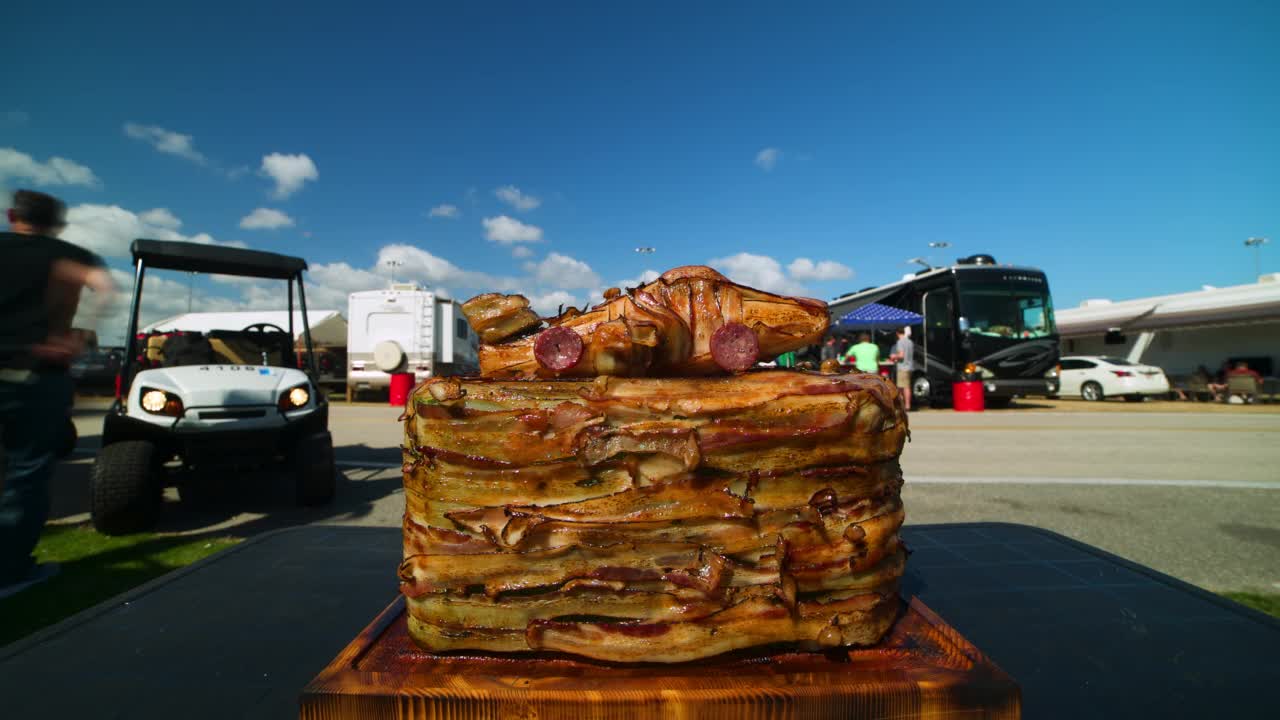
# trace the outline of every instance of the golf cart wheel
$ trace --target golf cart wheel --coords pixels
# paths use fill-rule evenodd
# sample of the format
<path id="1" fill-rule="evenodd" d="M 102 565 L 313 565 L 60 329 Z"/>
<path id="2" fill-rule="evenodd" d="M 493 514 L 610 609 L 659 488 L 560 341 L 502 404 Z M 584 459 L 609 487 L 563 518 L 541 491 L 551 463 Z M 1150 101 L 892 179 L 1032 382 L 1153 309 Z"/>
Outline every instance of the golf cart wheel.
<path id="1" fill-rule="evenodd" d="M 324 432 L 302 438 L 295 447 L 292 460 L 295 477 L 296 502 L 302 506 L 315 506 L 329 504 L 334 497 L 336 486 L 336 475 L 331 433 Z"/>
<path id="2" fill-rule="evenodd" d="M 1090 381 L 1083 384 L 1081 388 L 1081 397 L 1087 401 L 1101 401 L 1105 399 L 1105 395 L 1100 384 L 1096 382 Z"/>
<path id="3" fill-rule="evenodd" d="M 99 452 L 92 471 L 90 487 L 90 505 L 92 524 L 99 532 L 109 535 L 118 535 L 139 532 L 153 527 L 158 519 L 162 500 L 161 470 L 157 448 L 153 443 L 142 441 L 124 441 L 105 446 Z"/>

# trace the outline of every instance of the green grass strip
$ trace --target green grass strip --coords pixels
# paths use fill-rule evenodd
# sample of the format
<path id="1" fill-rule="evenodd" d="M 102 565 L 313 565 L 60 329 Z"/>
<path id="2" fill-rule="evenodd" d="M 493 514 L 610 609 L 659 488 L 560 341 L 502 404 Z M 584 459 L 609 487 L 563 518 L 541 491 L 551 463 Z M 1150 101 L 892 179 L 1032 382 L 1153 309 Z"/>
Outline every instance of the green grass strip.
<path id="1" fill-rule="evenodd" d="M 1275 594 L 1248 592 L 1226 592 L 1220 594 L 1237 602 L 1275 617 L 1280 618 L 1280 594 Z"/>
<path id="2" fill-rule="evenodd" d="M 237 543 L 238 539 L 163 535 L 148 533 L 114 537 L 99 534 L 88 525 L 50 525 L 45 528 L 34 554 L 39 562 L 55 562 L 61 565 L 61 572 L 53 578 L 0 601 L 0 646 L 5 645 L 159 576 L 192 563 Z"/>

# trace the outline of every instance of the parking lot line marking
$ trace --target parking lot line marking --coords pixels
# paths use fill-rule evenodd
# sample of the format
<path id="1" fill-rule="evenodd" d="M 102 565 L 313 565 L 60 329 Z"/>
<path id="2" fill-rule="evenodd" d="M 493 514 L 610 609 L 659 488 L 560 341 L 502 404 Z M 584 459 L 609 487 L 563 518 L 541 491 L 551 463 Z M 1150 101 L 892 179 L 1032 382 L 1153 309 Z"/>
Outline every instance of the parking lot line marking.
<path id="1" fill-rule="evenodd" d="M 1149 479 L 1042 477 L 1011 477 L 917 476 L 905 472 L 906 484 L 978 484 L 1118 486 L 1134 487 L 1138 486 L 1280 490 L 1280 482 L 1252 481 Z"/>

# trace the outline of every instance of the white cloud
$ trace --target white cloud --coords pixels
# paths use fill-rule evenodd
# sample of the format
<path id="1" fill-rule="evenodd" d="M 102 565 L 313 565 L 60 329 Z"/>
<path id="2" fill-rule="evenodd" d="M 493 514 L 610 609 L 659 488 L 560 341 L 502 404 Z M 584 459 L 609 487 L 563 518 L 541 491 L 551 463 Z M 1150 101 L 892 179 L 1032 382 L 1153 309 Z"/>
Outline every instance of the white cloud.
<path id="1" fill-rule="evenodd" d="M 824 281 L 846 279 L 853 277 L 853 270 L 847 266 L 835 261 L 825 260 L 816 262 L 804 257 L 796 259 L 788 265 L 788 272 L 793 279 L 803 282 L 808 281 Z"/>
<path id="2" fill-rule="evenodd" d="M 782 156 L 782 151 L 774 147 L 766 147 L 758 152 L 755 157 L 754 162 L 757 166 L 768 172 L 773 170 Z"/>
<path id="3" fill-rule="evenodd" d="M 391 269 L 388 261 L 396 261 L 395 273 L 398 278 L 415 281 L 430 287 L 462 288 L 481 289 L 491 291 L 514 291 L 524 284 L 515 278 L 496 276 L 481 272 L 464 270 L 447 260 L 415 246 L 400 244 L 393 244 L 381 247 L 374 267 Z"/>
<path id="4" fill-rule="evenodd" d="M 250 309 L 251 305 L 245 300 L 206 292 L 199 284 L 189 285 L 190 280 L 177 279 L 179 275 L 168 271 L 148 272 L 145 278 L 139 317 L 139 328 L 187 312 L 189 296 L 192 310 L 214 312 Z M 123 270 L 111 269 L 110 273 L 117 290 L 111 303 L 99 319 L 87 316 L 94 304 L 82 301 L 79 308 L 87 315 L 77 315 L 72 326 L 95 329 L 103 345 L 122 345 L 126 334 L 129 304 L 132 291 L 133 275 Z M 284 293 L 283 282 L 276 287 L 276 302 L 257 307 L 276 309 L 280 307 Z M 269 288 L 262 288 L 257 291 L 265 294 Z"/>
<path id="5" fill-rule="evenodd" d="M 182 225 L 182 221 L 175 216 L 172 212 L 165 208 L 156 208 L 144 212 L 138 215 L 139 221 L 145 225 L 172 230 L 175 230 Z"/>
<path id="6" fill-rule="evenodd" d="M 779 262 L 771 257 L 742 252 L 728 257 L 710 260 L 708 264 L 728 277 L 735 282 L 770 292 L 785 294 L 801 294 L 806 291 L 803 285 L 788 277 Z"/>
<path id="7" fill-rule="evenodd" d="M 260 173 L 277 183 L 273 194 L 280 199 L 284 199 L 301 189 L 305 182 L 317 180 L 319 176 L 317 167 L 310 157 L 305 154 L 288 155 L 279 153 L 272 153 L 263 157 Z"/>
<path id="8" fill-rule="evenodd" d="M 657 271 L 651 269 L 647 269 L 636 277 L 619 281 L 615 286 L 623 289 L 637 287 L 650 283 L 659 278 L 661 274 Z"/>
<path id="9" fill-rule="evenodd" d="M 338 309 L 345 313 L 348 306 L 348 297 L 351 292 L 386 288 L 389 280 L 387 275 L 354 267 L 345 262 L 322 264 L 311 264 L 307 272 L 306 289 L 309 307 L 322 308 L 326 307 Z"/>
<path id="10" fill-rule="evenodd" d="M 460 216 L 460 211 L 458 207 L 452 204 L 445 204 L 436 205 L 428 212 L 428 217 L 456 218 Z"/>
<path id="11" fill-rule="evenodd" d="M 179 133 L 157 126 L 146 126 L 131 122 L 124 125 L 124 132 L 128 137 L 148 143 L 156 150 L 160 152 L 177 156 L 201 165 L 207 164 L 207 158 L 201 153 L 195 149 L 192 136 Z"/>
<path id="12" fill-rule="evenodd" d="M 63 239 L 86 248 L 106 257 L 128 257 L 131 242 L 138 238 L 145 238 L 244 247 L 244 243 L 219 241 L 205 233 L 187 236 L 175 230 L 182 222 L 166 209 L 150 210 L 139 215 L 115 205 L 82 204 L 69 209 L 67 215 L 68 226 L 61 235 Z"/>
<path id="13" fill-rule="evenodd" d="M 526 268 L 530 271 L 536 284 L 562 289 L 584 289 L 599 286 L 602 282 L 600 277 L 587 263 L 568 256 L 553 252 L 539 262 L 527 264 Z"/>
<path id="14" fill-rule="evenodd" d="M 532 257 L 534 253 L 529 247 L 522 245 L 517 245 L 511 248 L 512 258 L 521 259 Z"/>
<path id="15" fill-rule="evenodd" d="M 573 295 L 563 290 L 555 290 L 548 293 L 527 295 L 531 307 L 541 316 L 554 316 L 559 314 L 560 307 L 579 306 L 579 300 Z"/>
<path id="16" fill-rule="evenodd" d="M 659 278 L 661 273 L 651 269 L 646 269 L 638 276 L 617 281 L 610 287 L 615 287 L 625 292 L 626 289 L 639 287 L 649 283 Z M 587 306 L 593 306 L 603 302 L 603 293 L 607 288 L 603 286 L 595 286 L 587 295 Z"/>
<path id="17" fill-rule="evenodd" d="M 540 227 L 527 224 L 505 215 L 501 215 L 496 217 L 484 218 L 482 224 L 486 232 L 486 238 L 490 241 L 506 245 L 539 242 L 543 239 L 543 233 Z"/>
<path id="18" fill-rule="evenodd" d="M 295 221 L 285 213 L 275 209 L 258 207 L 239 221 L 239 228 L 252 230 L 261 229 L 273 230 L 284 227 L 291 227 L 295 225 Z"/>
<path id="19" fill-rule="evenodd" d="M 47 162 L 41 163 L 30 156 L 13 148 L 0 148 L 0 184 L 12 179 L 28 181 L 36 185 L 71 185 L 96 186 L 101 183 L 91 169 L 75 162 L 61 157 L 51 157 Z"/>
<path id="20" fill-rule="evenodd" d="M 513 185 L 508 185 L 495 189 L 494 194 L 500 200 L 519 210 L 526 211 L 538 208 L 542 201 L 538 198 L 524 193 Z"/>

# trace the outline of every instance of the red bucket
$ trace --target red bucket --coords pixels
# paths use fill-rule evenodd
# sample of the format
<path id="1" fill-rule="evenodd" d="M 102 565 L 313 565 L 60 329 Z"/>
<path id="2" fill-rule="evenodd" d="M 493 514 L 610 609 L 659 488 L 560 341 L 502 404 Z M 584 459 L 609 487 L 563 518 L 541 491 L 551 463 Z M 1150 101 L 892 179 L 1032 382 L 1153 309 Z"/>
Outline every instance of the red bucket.
<path id="1" fill-rule="evenodd" d="M 979 381 L 953 382 L 953 407 L 955 411 L 972 412 L 984 412 L 985 406 L 983 383 Z"/>
<path id="2" fill-rule="evenodd" d="M 404 406 L 406 403 L 414 385 L 414 381 L 415 377 L 413 373 L 396 373 L 391 375 L 390 380 L 389 403 L 393 406 Z"/>

